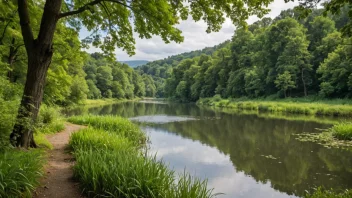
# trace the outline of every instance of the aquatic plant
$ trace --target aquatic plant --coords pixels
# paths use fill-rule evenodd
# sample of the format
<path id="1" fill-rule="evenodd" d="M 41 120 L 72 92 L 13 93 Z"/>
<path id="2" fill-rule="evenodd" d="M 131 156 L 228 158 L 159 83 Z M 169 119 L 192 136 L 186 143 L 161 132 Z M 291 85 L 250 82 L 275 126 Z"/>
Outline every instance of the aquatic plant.
<path id="1" fill-rule="evenodd" d="M 331 131 L 333 136 L 338 139 L 343 140 L 352 140 L 352 123 L 348 122 L 343 122 L 345 123 L 340 123 L 335 125 L 331 128 L 328 130 Z"/>

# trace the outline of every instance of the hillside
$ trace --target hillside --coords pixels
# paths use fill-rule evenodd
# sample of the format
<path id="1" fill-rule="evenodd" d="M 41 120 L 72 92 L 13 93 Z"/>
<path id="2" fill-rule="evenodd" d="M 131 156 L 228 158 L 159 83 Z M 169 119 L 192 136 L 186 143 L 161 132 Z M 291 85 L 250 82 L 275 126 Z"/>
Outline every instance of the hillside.
<path id="1" fill-rule="evenodd" d="M 150 61 L 144 60 L 131 60 L 129 61 L 121 61 L 119 62 L 124 63 L 126 64 L 133 68 L 135 68 L 142 65 L 146 64 Z"/>

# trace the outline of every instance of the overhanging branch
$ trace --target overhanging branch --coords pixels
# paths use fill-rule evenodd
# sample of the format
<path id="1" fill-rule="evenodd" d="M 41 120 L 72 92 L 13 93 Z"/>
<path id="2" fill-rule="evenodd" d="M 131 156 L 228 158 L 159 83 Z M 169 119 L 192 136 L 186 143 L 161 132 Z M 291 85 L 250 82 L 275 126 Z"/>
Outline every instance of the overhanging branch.
<path id="1" fill-rule="evenodd" d="M 78 14 L 83 12 L 89 9 L 89 6 L 93 6 L 105 1 L 106 2 L 111 2 L 119 4 L 131 9 L 132 9 L 132 7 L 117 0 L 95 0 L 91 2 L 84 5 L 76 10 L 65 12 L 60 14 L 59 17 L 59 18 L 63 18 L 69 16 Z"/>

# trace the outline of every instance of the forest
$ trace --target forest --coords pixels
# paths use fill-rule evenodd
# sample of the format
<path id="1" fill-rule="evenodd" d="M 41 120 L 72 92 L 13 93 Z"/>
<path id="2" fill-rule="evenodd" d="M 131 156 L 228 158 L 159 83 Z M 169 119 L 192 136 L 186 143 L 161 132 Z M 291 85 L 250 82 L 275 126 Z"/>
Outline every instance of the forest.
<path id="1" fill-rule="evenodd" d="M 273 19 L 269 18 L 264 18 L 250 25 L 247 29 L 238 27 L 231 40 L 214 47 L 170 57 L 163 60 L 151 62 L 137 69 L 153 76 L 157 86 L 157 95 L 178 100 L 185 102 L 196 101 L 200 99 L 219 95 L 223 98 L 238 98 L 242 97 L 253 98 L 272 98 L 301 97 L 312 96 L 320 98 L 350 98 L 352 89 L 352 38 L 342 29 L 351 22 L 349 17 L 350 7 L 344 6 L 339 15 L 330 15 L 324 16 L 323 9 L 315 9 L 305 18 L 300 17 L 300 13 L 295 9 L 283 10 L 280 15 Z"/>

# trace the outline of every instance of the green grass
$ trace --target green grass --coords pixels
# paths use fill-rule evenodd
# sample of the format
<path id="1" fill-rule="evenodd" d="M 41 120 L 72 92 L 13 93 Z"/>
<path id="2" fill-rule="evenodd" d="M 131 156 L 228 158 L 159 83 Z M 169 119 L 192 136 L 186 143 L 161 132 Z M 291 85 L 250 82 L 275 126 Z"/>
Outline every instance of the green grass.
<path id="1" fill-rule="evenodd" d="M 42 175 L 42 168 L 44 163 L 43 156 L 43 150 L 38 150 L 22 151 L 15 149 L 8 149 L 0 154 L 0 197 L 32 197 L 31 194 L 35 187 L 39 185 L 39 180 Z"/>
<path id="2" fill-rule="evenodd" d="M 341 140 L 352 140 L 352 123 L 348 122 L 344 122 L 346 123 L 340 123 L 333 126 L 330 130 L 331 131 L 333 136 L 338 139 Z"/>
<path id="3" fill-rule="evenodd" d="M 318 188 L 313 194 L 309 194 L 304 197 L 307 198 L 352 198 L 352 191 L 350 190 L 346 190 L 345 192 L 337 193 L 336 193 L 332 191 L 326 190 L 321 189 L 323 188 Z"/>
<path id="4" fill-rule="evenodd" d="M 159 197 L 168 198 L 208 198 L 216 196 L 207 188 L 207 183 L 196 178 L 193 178 L 186 173 L 177 177 L 173 171 L 169 169 L 163 162 L 158 160 L 154 157 L 148 157 L 144 155 L 142 150 L 146 137 L 142 131 L 128 120 L 123 118 L 110 116 L 76 116 L 68 119 L 72 123 L 89 125 L 88 129 L 83 129 L 71 136 L 69 145 L 74 150 L 74 154 L 76 158 L 76 163 L 74 167 L 74 175 L 80 182 L 82 190 L 90 197 L 146 197 L 155 198 Z"/>
<path id="5" fill-rule="evenodd" d="M 94 127 L 94 128 L 103 130 L 112 133 L 118 134 L 119 136 L 128 138 L 134 145 L 140 145 L 146 143 L 147 138 L 145 134 L 140 131 L 139 127 L 135 125 L 127 119 L 119 117 L 113 116 L 97 116 L 87 115 L 83 115 L 81 116 L 76 116 L 68 118 L 68 121 L 77 124 L 84 125 L 88 125 Z"/>
<path id="6" fill-rule="evenodd" d="M 256 100 L 250 100 L 246 98 L 232 99 L 223 99 L 218 96 L 217 97 L 200 99 L 196 104 L 200 105 L 233 108 L 239 110 L 252 110 L 262 112 L 282 112 L 294 114 L 312 115 L 321 116 L 333 116 L 352 117 L 352 100 L 343 99 L 327 100 L 316 100 L 308 98 L 306 99 L 292 99 L 270 100 L 266 99 Z"/>

